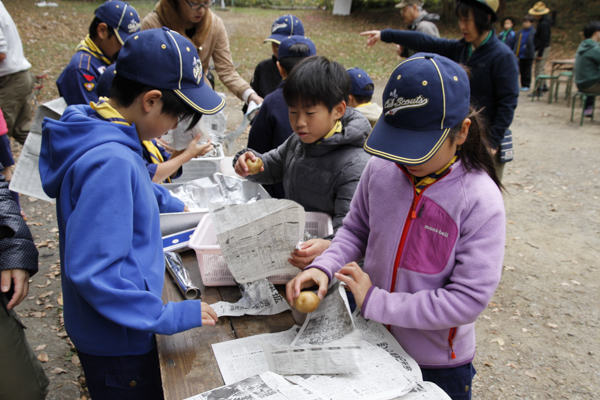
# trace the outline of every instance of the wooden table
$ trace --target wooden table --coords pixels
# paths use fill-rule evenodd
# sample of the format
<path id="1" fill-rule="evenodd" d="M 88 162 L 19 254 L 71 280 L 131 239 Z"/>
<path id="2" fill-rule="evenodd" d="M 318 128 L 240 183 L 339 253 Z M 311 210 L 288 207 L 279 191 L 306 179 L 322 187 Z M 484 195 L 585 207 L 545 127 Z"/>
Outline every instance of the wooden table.
<path id="1" fill-rule="evenodd" d="M 288 329 L 294 325 L 294 321 L 289 311 L 281 314 L 270 316 L 221 317 L 215 327 L 210 326 L 197 328 L 170 336 L 157 335 L 157 339 L 164 396 L 166 400 L 181 400 L 224 385 L 211 345 L 215 343 L 266 333 L 280 332 Z M 194 251 L 188 251 L 180 254 L 184 263 L 194 283 L 200 288 L 202 295 L 202 300 L 210 304 L 220 301 L 237 302 L 241 297 L 238 287 L 205 287 L 202 283 L 196 257 Z M 162 297 L 165 303 L 169 301 L 185 301 L 183 296 L 167 272 Z"/>

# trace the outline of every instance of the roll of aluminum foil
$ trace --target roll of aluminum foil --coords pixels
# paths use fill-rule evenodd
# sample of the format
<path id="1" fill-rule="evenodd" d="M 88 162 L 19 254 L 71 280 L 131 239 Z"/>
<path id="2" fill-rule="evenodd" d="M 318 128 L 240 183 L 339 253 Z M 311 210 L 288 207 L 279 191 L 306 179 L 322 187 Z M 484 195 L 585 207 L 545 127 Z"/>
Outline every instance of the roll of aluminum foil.
<path id="1" fill-rule="evenodd" d="M 199 298 L 201 294 L 200 289 L 195 286 L 179 255 L 173 252 L 164 252 L 165 260 L 165 264 L 167 269 L 186 299 L 194 299 Z"/>

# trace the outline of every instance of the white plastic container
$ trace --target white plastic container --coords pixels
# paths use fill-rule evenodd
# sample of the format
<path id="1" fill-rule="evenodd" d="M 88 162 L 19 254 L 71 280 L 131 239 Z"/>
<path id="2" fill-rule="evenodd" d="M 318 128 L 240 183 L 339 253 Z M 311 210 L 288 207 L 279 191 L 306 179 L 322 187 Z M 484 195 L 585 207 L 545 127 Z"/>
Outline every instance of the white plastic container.
<path id="1" fill-rule="evenodd" d="M 189 240 L 188 247 L 195 250 L 203 283 L 206 286 L 235 286 L 236 283 L 227 266 L 219 246 L 216 234 L 214 230 L 210 214 L 203 216 L 194 233 Z M 324 213 L 314 212 L 305 212 L 305 231 L 309 232 L 311 235 L 323 238 L 333 233 L 332 220 L 330 216 Z M 285 274 L 283 275 L 275 275 L 268 278 L 273 284 L 285 284 L 296 275 Z"/>

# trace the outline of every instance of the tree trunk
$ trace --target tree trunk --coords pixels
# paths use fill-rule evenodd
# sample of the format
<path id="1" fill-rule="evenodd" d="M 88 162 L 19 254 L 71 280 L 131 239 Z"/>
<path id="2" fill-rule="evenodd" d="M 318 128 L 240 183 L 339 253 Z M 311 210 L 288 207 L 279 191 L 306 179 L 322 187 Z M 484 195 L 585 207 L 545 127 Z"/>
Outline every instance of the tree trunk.
<path id="1" fill-rule="evenodd" d="M 454 18 L 455 0 L 442 0 L 442 12 L 441 19 L 445 21 L 453 21 Z"/>

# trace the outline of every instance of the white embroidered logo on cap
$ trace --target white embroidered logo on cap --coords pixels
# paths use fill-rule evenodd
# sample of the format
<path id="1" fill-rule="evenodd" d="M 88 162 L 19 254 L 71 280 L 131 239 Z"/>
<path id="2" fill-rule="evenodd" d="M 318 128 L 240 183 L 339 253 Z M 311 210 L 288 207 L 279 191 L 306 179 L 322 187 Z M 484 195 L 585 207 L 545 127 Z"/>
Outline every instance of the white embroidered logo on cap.
<path id="1" fill-rule="evenodd" d="M 402 97 L 399 98 L 395 88 L 394 91 L 390 93 L 390 97 L 385 103 L 384 107 L 386 111 L 385 116 L 391 115 L 392 116 L 396 114 L 400 110 L 407 108 L 416 108 L 424 106 L 429 103 L 429 99 L 424 97 L 423 95 L 420 95 L 415 98 L 411 99 L 406 99 Z"/>
<path id="2" fill-rule="evenodd" d="M 272 33 L 275 33 L 278 29 L 283 28 L 285 28 L 289 25 L 286 23 L 282 23 L 280 24 L 274 23 L 272 27 Z"/>
<path id="3" fill-rule="evenodd" d="M 202 77 L 202 65 L 200 59 L 194 56 L 193 61 L 193 74 L 197 84 L 199 84 Z"/>
<path id="4" fill-rule="evenodd" d="M 132 19 L 130 23 L 128 25 L 128 32 L 130 33 L 134 33 L 138 31 L 140 29 L 141 25 L 139 22 L 134 19 Z"/>

